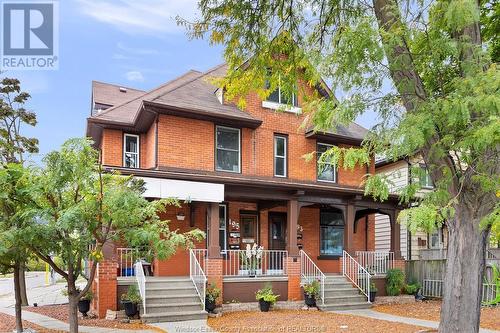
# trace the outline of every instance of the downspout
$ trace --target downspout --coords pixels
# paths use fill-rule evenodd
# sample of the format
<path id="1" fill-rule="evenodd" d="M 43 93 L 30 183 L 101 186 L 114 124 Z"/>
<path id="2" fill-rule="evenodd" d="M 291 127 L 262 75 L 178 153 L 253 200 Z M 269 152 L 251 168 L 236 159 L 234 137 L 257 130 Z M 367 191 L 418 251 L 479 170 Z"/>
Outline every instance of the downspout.
<path id="1" fill-rule="evenodd" d="M 407 253 L 408 257 L 407 260 L 412 260 L 412 238 L 411 233 L 407 228 Z M 411 163 L 409 158 L 408 156 L 403 159 L 407 162 L 408 172 L 407 171 L 408 177 L 408 184 L 410 185 L 412 184 L 411 167 Z"/>

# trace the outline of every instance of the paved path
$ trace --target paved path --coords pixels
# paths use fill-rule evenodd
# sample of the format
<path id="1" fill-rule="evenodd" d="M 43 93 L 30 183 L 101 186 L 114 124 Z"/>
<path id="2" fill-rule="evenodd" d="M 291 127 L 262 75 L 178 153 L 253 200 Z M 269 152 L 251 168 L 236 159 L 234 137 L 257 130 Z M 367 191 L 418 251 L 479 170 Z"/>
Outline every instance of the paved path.
<path id="1" fill-rule="evenodd" d="M 164 323 L 148 324 L 148 325 L 156 327 L 165 330 L 169 333 L 217 333 L 217 332 L 209 327 L 206 320 L 189 320 L 191 321 L 175 322 Z"/>
<path id="2" fill-rule="evenodd" d="M 359 310 L 333 311 L 340 314 L 348 314 L 358 316 L 387 321 L 403 323 L 413 325 L 438 329 L 439 323 L 434 321 L 418 319 L 416 318 L 403 317 L 384 313 L 376 311 L 369 309 L 361 309 Z M 480 328 L 480 333 L 500 333 L 500 331 Z"/>

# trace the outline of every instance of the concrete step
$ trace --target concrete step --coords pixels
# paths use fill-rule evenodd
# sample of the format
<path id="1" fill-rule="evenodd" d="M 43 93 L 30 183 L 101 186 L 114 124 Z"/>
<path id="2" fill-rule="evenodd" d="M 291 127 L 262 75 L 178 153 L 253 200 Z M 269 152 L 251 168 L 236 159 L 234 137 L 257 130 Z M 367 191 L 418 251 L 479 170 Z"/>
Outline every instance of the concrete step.
<path id="1" fill-rule="evenodd" d="M 165 313 L 184 313 L 189 312 L 198 311 L 202 310 L 201 302 L 181 302 L 183 303 L 162 304 L 154 303 L 146 304 L 147 314 Z"/>
<path id="2" fill-rule="evenodd" d="M 187 302 L 200 302 L 199 297 L 196 292 L 191 293 L 176 295 L 160 295 L 151 293 L 146 295 L 146 303 L 159 304 L 173 304 Z"/>
<path id="3" fill-rule="evenodd" d="M 354 288 L 344 288 L 340 289 L 325 289 L 324 295 L 326 296 L 324 297 L 344 296 L 360 295 L 359 294 L 359 290 Z"/>
<path id="4" fill-rule="evenodd" d="M 146 283 L 146 288 L 151 287 L 172 287 L 179 288 L 193 286 L 193 282 L 189 280 L 185 281 L 177 280 L 165 281 L 151 280 L 147 280 Z"/>
<path id="5" fill-rule="evenodd" d="M 151 286 L 147 285 L 146 288 L 146 299 L 149 295 L 154 296 L 176 296 L 181 295 L 192 294 L 196 295 L 196 290 L 193 284 L 189 285 L 191 286 L 179 287 L 173 287 Z"/>
<path id="6" fill-rule="evenodd" d="M 325 281 L 325 289 L 342 289 L 353 288 L 353 286 L 351 283 L 347 282 L 343 281 L 345 282 L 332 282 L 326 283 Z"/>
<path id="7" fill-rule="evenodd" d="M 332 304 L 318 305 L 318 308 L 323 311 L 338 311 L 349 310 L 362 309 L 366 309 L 371 308 L 371 304 L 365 301 L 366 302 L 354 302 L 346 304 Z"/>
<path id="8" fill-rule="evenodd" d="M 206 311 L 199 310 L 197 311 L 171 312 L 165 313 L 150 313 L 140 316 L 142 320 L 147 323 L 166 322 L 171 322 L 193 320 L 199 320 L 206 319 L 208 315 Z"/>
<path id="9" fill-rule="evenodd" d="M 325 297 L 325 304 L 328 305 L 339 305 L 355 303 L 359 303 L 366 302 L 367 298 L 363 295 L 350 295 L 348 296 L 333 296 Z"/>

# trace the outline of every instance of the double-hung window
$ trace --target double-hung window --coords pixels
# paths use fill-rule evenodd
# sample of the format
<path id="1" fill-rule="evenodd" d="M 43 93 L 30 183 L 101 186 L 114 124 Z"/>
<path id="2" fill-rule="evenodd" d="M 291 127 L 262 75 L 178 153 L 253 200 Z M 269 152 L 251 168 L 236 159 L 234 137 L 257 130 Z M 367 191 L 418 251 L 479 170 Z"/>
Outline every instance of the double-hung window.
<path id="1" fill-rule="evenodd" d="M 124 166 L 130 168 L 139 168 L 139 135 L 126 134 L 124 135 L 123 164 Z"/>
<path id="2" fill-rule="evenodd" d="M 221 253 L 225 253 L 227 249 L 227 205 L 225 204 L 220 204 L 219 207 L 219 244 L 221 251 Z M 208 247 L 209 243 L 210 229 L 210 224 L 208 218 L 208 214 L 207 217 L 207 235 L 206 246 Z"/>
<path id="3" fill-rule="evenodd" d="M 274 175 L 277 177 L 287 177 L 287 137 L 282 135 L 275 135 L 274 138 Z"/>
<path id="4" fill-rule="evenodd" d="M 336 167 L 334 163 L 330 159 L 326 158 L 321 159 L 321 157 L 326 151 L 332 147 L 332 145 L 321 143 L 317 143 L 317 179 L 321 181 L 337 182 L 337 176 Z"/>
<path id="5" fill-rule="evenodd" d="M 430 176 L 430 173 L 428 169 L 424 164 L 420 164 L 421 171 L 420 173 L 419 182 L 421 187 L 424 188 L 433 188 L 433 185 L 432 180 Z"/>
<path id="6" fill-rule="evenodd" d="M 320 213 L 320 255 L 326 255 L 341 256 L 343 252 L 344 240 L 344 223 L 343 214 L 341 211 L 331 210 L 322 210 Z"/>
<path id="7" fill-rule="evenodd" d="M 216 126 L 216 171 L 240 172 L 240 129 L 226 127 L 220 126 Z"/>

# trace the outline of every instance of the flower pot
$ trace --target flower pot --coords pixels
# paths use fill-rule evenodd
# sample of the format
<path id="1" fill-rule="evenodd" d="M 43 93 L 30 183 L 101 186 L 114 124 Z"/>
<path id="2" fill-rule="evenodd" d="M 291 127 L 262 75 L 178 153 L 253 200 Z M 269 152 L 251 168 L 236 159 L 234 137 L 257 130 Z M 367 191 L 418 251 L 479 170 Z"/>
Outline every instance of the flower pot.
<path id="1" fill-rule="evenodd" d="M 78 303 L 78 309 L 81 314 L 85 317 L 87 317 L 87 313 L 89 312 L 90 308 L 90 300 L 86 299 L 80 299 Z"/>
<path id="2" fill-rule="evenodd" d="M 213 313 L 216 307 L 216 303 L 215 300 L 209 300 L 207 297 L 205 300 L 205 310 L 210 313 Z"/>
<path id="3" fill-rule="evenodd" d="M 137 313 L 137 304 L 129 301 L 122 301 L 125 311 L 125 313 L 127 316 L 128 317 L 134 317 Z"/>
<path id="4" fill-rule="evenodd" d="M 375 291 L 370 291 L 369 296 L 369 301 L 373 303 L 375 301 L 376 295 L 377 292 Z"/>
<path id="5" fill-rule="evenodd" d="M 306 293 L 304 293 L 304 297 L 305 303 L 308 307 L 314 307 L 316 306 L 316 302 L 315 295 L 309 295 Z"/>
<path id="6" fill-rule="evenodd" d="M 262 299 L 260 299 L 259 302 L 259 307 L 261 312 L 268 312 L 270 308 L 271 304 L 270 302 L 265 301 Z"/>

